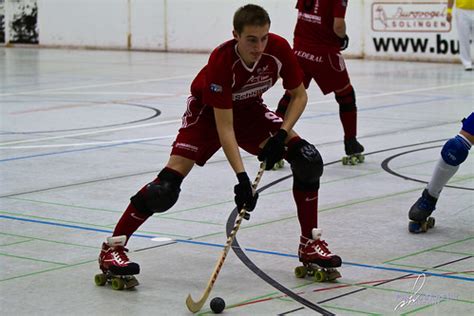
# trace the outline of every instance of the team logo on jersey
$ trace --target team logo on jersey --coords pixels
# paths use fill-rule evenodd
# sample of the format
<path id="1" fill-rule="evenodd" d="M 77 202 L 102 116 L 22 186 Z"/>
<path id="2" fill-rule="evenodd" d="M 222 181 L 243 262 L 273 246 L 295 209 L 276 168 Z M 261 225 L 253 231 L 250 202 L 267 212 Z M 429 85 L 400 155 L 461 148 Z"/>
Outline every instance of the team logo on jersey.
<path id="1" fill-rule="evenodd" d="M 217 93 L 221 93 L 223 90 L 222 86 L 212 83 L 210 86 L 210 90 L 213 92 Z"/>
<path id="2" fill-rule="evenodd" d="M 259 68 L 257 69 L 257 73 L 260 74 L 268 72 L 269 66 L 267 65 L 263 66 L 265 67 Z"/>
<path id="3" fill-rule="evenodd" d="M 240 90 L 233 93 L 232 96 L 232 100 L 235 101 L 240 101 L 248 99 L 253 98 L 261 97 L 261 95 L 273 86 L 272 80 L 273 79 L 269 78 L 267 80 L 263 81 L 259 81 L 252 83 L 248 83 L 243 86 Z"/>

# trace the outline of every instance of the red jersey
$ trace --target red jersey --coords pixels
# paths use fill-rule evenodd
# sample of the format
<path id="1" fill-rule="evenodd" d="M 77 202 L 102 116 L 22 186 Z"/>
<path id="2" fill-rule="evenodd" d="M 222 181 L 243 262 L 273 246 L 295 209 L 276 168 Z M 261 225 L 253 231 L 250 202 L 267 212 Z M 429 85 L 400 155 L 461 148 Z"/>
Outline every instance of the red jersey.
<path id="1" fill-rule="evenodd" d="M 211 53 L 208 63 L 193 80 L 191 87 L 191 94 L 199 100 L 205 106 L 227 109 L 233 108 L 234 112 L 256 103 L 263 103 L 262 94 L 274 85 L 281 76 L 283 83 L 283 88 L 290 90 L 296 88 L 302 83 L 302 74 L 297 61 L 289 44 L 285 39 L 273 33 L 269 33 L 267 45 L 262 55 L 252 68 L 247 67 L 237 52 L 237 40 L 227 41 L 218 47 Z"/>
<path id="2" fill-rule="evenodd" d="M 344 18 L 345 16 L 348 0 L 298 0 L 296 7 L 298 11 L 298 17 L 294 33 L 294 47 L 300 49 L 309 49 L 327 48 L 340 50 L 340 40 L 333 30 L 334 17 Z"/>

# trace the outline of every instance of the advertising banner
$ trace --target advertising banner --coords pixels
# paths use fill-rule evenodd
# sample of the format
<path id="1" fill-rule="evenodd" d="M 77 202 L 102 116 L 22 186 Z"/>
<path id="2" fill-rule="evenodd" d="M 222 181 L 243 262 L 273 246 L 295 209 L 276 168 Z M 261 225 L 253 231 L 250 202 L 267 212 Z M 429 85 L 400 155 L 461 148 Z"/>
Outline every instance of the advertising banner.
<path id="1" fill-rule="evenodd" d="M 456 56 L 459 52 L 459 47 L 456 31 L 446 19 L 447 10 L 446 1 L 433 2 L 423 1 L 402 1 L 376 0 L 366 4 L 366 12 L 370 20 L 365 40 L 365 52 L 367 57 L 378 57 L 398 59 L 417 60 L 457 60 Z"/>

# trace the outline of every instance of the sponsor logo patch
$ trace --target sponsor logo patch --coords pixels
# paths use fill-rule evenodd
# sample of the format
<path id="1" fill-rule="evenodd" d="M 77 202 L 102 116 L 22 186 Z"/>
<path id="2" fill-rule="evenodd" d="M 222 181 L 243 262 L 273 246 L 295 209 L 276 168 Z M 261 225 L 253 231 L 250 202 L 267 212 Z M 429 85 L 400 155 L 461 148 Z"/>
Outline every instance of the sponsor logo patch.
<path id="1" fill-rule="evenodd" d="M 180 148 L 185 150 L 189 150 L 193 152 L 197 152 L 198 151 L 198 147 L 188 144 L 184 143 L 176 143 L 175 146 L 176 148 Z"/>
<path id="2" fill-rule="evenodd" d="M 446 3 L 413 3 L 397 2 L 393 3 L 377 2 L 372 3 L 372 31 L 377 32 L 432 32 L 436 33 L 443 32 L 450 32 L 451 28 L 451 24 L 446 21 Z"/>
<path id="3" fill-rule="evenodd" d="M 223 89 L 222 86 L 212 83 L 210 86 L 210 90 L 213 92 L 218 93 L 222 93 Z"/>

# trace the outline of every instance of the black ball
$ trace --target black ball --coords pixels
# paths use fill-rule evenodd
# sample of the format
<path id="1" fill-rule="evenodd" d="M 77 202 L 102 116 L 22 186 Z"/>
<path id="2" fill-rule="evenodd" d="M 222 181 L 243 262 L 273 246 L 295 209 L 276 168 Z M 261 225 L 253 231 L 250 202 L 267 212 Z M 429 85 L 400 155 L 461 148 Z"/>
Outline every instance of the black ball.
<path id="1" fill-rule="evenodd" d="M 222 298 L 218 297 L 216 297 L 212 299 L 210 303 L 210 307 L 213 312 L 217 314 L 222 312 L 224 310 L 225 306 L 225 302 Z"/>

